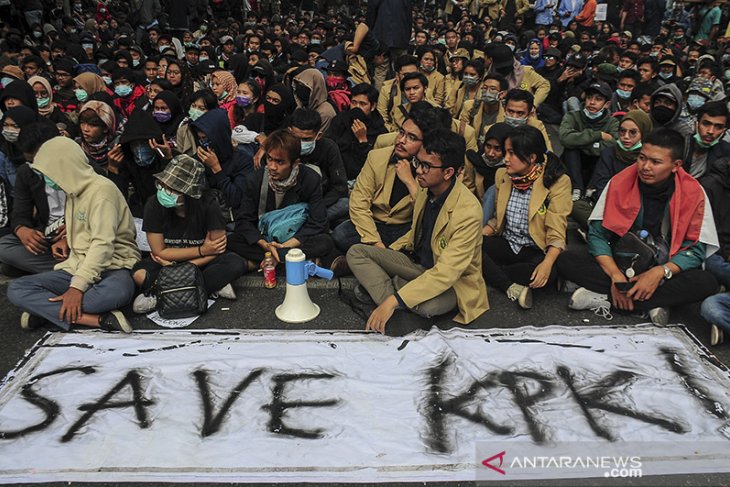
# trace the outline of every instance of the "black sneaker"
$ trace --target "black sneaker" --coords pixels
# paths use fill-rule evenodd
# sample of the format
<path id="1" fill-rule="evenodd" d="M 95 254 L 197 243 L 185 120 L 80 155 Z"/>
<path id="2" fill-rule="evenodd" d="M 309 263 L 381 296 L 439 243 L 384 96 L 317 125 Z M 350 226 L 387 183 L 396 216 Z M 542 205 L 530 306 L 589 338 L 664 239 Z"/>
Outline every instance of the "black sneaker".
<path id="1" fill-rule="evenodd" d="M 376 304 L 369 294 L 367 290 L 358 283 L 354 289 L 354 295 L 359 302 L 363 304 L 368 305 L 376 306 Z"/>
<path id="2" fill-rule="evenodd" d="M 21 317 L 20 324 L 22 329 L 28 331 L 33 331 L 46 326 L 49 322 L 45 319 L 39 316 L 33 315 L 27 312 L 22 312 Z"/>
<path id="3" fill-rule="evenodd" d="M 125 333 L 131 333 L 133 329 L 122 312 L 117 310 L 113 310 L 100 316 L 99 324 L 101 329 L 107 331 L 121 331 Z"/>

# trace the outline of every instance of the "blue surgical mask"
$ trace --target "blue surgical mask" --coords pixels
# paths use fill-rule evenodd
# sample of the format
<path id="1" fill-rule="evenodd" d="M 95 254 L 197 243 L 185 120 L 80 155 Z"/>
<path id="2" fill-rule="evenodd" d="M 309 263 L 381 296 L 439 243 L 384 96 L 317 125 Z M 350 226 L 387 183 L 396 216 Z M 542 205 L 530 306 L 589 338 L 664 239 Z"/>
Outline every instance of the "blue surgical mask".
<path id="1" fill-rule="evenodd" d="M 116 86 L 114 91 L 118 96 L 123 97 L 129 96 L 132 92 L 132 87 L 128 85 L 119 85 L 117 86 Z"/>
<path id="2" fill-rule="evenodd" d="M 642 146 L 643 145 L 641 141 L 637 142 L 636 144 L 631 147 L 627 148 L 621 141 L 622 140 L 618 140 L 617 143 L 620 147 L 622 149 L 627 152 L 634 152 L 639 150 Z"/>
<path id="3" fill-rule="evenodd" d="M 616 93 L 618 97 L 625 100 L 630 98 L 632 93 L 631 91 L 622 90 L 620 89 L 616 89 Z"/>
<path id="4" fill-rule="evenodd" d="M 138 67 L 140 64 L 140 60 L 138 59 L 133 59 L 132 63 L 133 67 Z"/>
<path id="5" fill-rule="evenodd" d="M 703 96 L 694 93 L 689 95 L 688 94 L 687 103 L 689 107 L 694 112 L 707 102 Z"/>
<path id="6" fill-rule="evenodd" d="M 662 79 L 670 79 L 673 75 L 673 73 L 669 72 L 671 73 L 664 72 L 660 72 L 659 75 Z"/>
<path id="7" fill-rule="evenodd" d="M 202 116 L 205 112 L 196 108 L 192 107 L 189 110 L 188 114 L 191 120 L 195 121 Z"/>
<path id="8" fill-rule="evenodd" d="M 133 155 L 134 161 L 139 167 L 149 167 L 155 162 L 156 158 L 156 152 L 145 142 L 141 142 L 137 143 L 134 143 L 129 146 Z"/>
<path id="9" fill-rule="evenodd" d="M 20 130 L 12 129 L 3 129 L 2 132 L 3 137 L 9 142 L 14 143 L 17 141 L 20 133 Z"/>
<path id="10" fill-rule="evenodd" d="M 719 143 L 721 137 L 718 137 L 710 143 L 709 144 L 704 142 L 701 138 L 697 132 L 696 132 L 693 137 L 695 142 L 703 149 L 707 149 L 711 148 Z"/>
<path id="11" fill-rule="evenodd" d="M 47 176 L 43 174 L 43 178 L 46 185 L 50 188 L 54 190 L 58 190 L 61 189 L 56 183 Z"/>
<path id="12" fill-rule="evenodd" d="M 163 207 L 168 208 L 174 208 L 177 206 L 178 196 L 170 194 L 162 189 L 158 189 L 156 196 L 158 201 Z"/>
<path id="13" fill-rule="evenodd" d="M 83 89 L 75 89 L 74 92 L 77 99 L 81 102 L 85 102 L 88 98 L 88 93 Z"/>
<path id="14" fill-rule="evenodd" d="M 301 141 L 301 155 L 308 155 L 312 153 L 316 145 L 316 141 Z"/>
<path id="15" fill-rule="evenodd" d="M 43 98 L 39 98 L 36 100 L 39 108 L 43 108 L 47 107 L 50 103 L 50 97 L 47 97 Z"/>
<path id="16" fill-rule="evenodd" d="M 107 86 L 111 86 L 113 83 L 113 81 L 111 77 L 107 76 L 103 76 L 102 78 L 104 82 Z"/>
<path id="17" fill-rule="evenodd" d="M 223 100 L 228 96 L 228 92 L 224 90 L 218 98 L 219 100 Z"/>
<path id="18" fill-rule="evenodd" d="M 2 77 L 1 82 L 3 87 L 7 87 L 8 85 L 14 81 L 14 79 L 9 77 Z"/>
<path id="19" fill-rule="evenodd" d="M 603 115 L 604 111 L 604 109 L 602 109 L 598 112 L 594 113 L 590 112 L 589 110 L 584 108 L 583 112 L 586 117 L 591 120 L 595 120 L 599 118 Z"/>

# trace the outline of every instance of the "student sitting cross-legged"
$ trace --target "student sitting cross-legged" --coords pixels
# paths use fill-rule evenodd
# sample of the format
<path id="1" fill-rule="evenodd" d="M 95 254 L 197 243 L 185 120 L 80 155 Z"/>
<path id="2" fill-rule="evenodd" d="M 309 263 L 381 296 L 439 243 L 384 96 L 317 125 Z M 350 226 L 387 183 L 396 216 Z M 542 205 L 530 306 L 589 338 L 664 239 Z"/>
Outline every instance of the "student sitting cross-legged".
<path id="1" fill-rule="evenodd" d="M 569 307 L 576 310 L 592 309 L 608 317 L 611 305 L 620 310 L 647 312 L 652 323 L 663 325 L 669 321 L 669 308 L 702 300 L 717 291 L 718 283 L 710 272 L 701 269 L 707 257 L 718 249 L 718 239 L 709 201 L 699 183 L 682 168 L 684 141 L 679 132 L 664 128 L 652 132 L 644 141 L 636 163 L 621 171 L 609 181 L 589 219 L 588 251 L 570 250 L 559 257 L 558 266 L 561 276 L 581 286 L 571 297 Z M 623 256 L 643 256 L 644 245 L 635 243 L 640 239 L 656 248 L 643 259 L 628 259 Z"/>
<path id="2" fill-rule="evenodd" d="M 543 136 L 537 128 L 528 125 L 511 129 L 503 139 L 505 168 L 498 169 L 495 176 L 496 202 L 496 215 L 484 226 L 483 265 L 485 280 L 508 296 L 513 301 L 517 301 L 520 307 L 527 309 L 532 307 L 532 289 L 541 288 L 556 277 L 555 261 L 566 246 L 567 217 L 572 209 L 570 180 L 562 163 L 556 155 L 546 149 Z"/>
<path id="3" fill-rule="evenodd" d="M 228 299 L 236 299 L 231 283 L 245 272 L 245 261 L 234 253 L 226 251 L 227 242 L 224 218 L 219 204 L 207 191 L 203 193 L 202 182 L 204 167 L 200 162 L 186 155 L 177 155 L 161 172 L 154 175 L 157 192 L 145 203 L 143 227 L 152 253 L 133 268 L 133 280 L 142 293 L 134 300 L 133 309 L 136 313 L 147 313 L 155 308 L 157 301 L 151 290 L 163 266 L 181 262 L 191 262 L 201 269 L 206 290 Z"/>
<path id="4" fill-rule="evenodd" d="M 470 323 L 488 309 L 486 287 L 481 274 L 481 224 L 482 212 L 478 199 L 456 177 L 464 160 L 465 142 L 462 137 L 446 129 L 437 129 L 423 135 L 423 145 L 413 160 L 418 185 L 428 191 L 420 191 L 416 197 L 411 229 L 387 249 L 365 244 L 356 244 L 347 252 L 347 261 L 361 288 L 356 289 L 356 298 L 367 301 L 369 297 L 378 305 L 368 319 L 366 328 L 388 334 L 401 334 L 412 330 L 403 330 L 400 322 L 389 323 L 396 309 L 402 309 L 427 317 L 443 314 L 459 308 L 454 321 L 464 324 Z"/>

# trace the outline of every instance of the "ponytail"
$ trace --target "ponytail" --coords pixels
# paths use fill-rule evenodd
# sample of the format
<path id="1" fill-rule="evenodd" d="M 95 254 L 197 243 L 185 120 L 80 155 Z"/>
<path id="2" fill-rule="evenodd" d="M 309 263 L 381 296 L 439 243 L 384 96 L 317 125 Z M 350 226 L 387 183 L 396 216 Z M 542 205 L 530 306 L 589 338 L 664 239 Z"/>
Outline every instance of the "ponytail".
<path id="1" fill-rule="evenodd" d="M 543 175 L 543 185 L 548 189 L 563 175 L 567 173 L 566 167 L 560 158 L 552 151 L 546 151 L 545 153 Z"/>

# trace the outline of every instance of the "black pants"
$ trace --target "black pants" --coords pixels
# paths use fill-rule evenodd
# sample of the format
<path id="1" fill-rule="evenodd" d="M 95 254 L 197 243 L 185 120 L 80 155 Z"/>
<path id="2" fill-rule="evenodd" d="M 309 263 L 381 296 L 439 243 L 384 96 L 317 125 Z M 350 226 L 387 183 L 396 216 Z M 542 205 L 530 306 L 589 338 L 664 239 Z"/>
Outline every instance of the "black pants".
<path id="1" fill-rule="evenodd" d="M 482 255 L 482 270 L 484 279 L 487 284 L 504 292 L 514 283 L 528 286 L 535 268 L 544 260 L 544 253 L 537 247 L 523 247 L 519 253 L 515 254 L 506 239 L 500 236 L 493 236 L 483 238 Z M 553 266 L 548 282 L 553 281 L 556 276 L 556 270 Z"/>
<path id="2" fill-rule="evenodd" d="M 309 261 L 310 260 L 323 257 L 332 252 L 334 245 L 331 237 L 326 234 L 321 234 L 307 237 L 304 237 L 300 240 L 301 244 L 298 248 L 303 251 Z M 249 244 L 241 237 L 235 234 L 228 236 L 227 248 L 244 258 L 258 264 L 265 258 L 265 252 L 257 243 Z M 288 249 L 276 249 L 282 263 Z"/>
<path id="3" fill-rule="evenodd" d="M 590 181 L 594 172 L 598 160 L 598 156 L 594 156 L 588 155 L 577 149 L 565 149 L 562 157 L 572 184 L 572 189 L 579 189 L 584 192 L 586 188 L 586 182 Z"/>
<path id="4" fill-rule="evenodd" d="M 203 276 L 205 287 L 208 293 L 212 293 L 217 291 L 238 278 L 244 274 L 246 269 L 245 261 L 239 256 L 231 252 L 225 252 L 203 267 L 201 269 Z M 141 269 L 145 270 L 147 274 L 141 290 L 145 295 L 149 293 L 159 274 L 162 266 L 154 261 L 150 258 L 145 258 L 134 266 L 132 273 Z"/>
<path id="5" fill-rule="evenodd" d="M 657 307 L 674 307 L 700 301 L 717 292 L 719 285 L 716 279 L 710 272 L 698 269 L 684 271 L 663 282 L 657 289 L 650 300 L 644 301 L 634 301 L 634 308 L 640 311 L 647 311 Z M 603 294 L 608 294 L 610 299 L 611 279 L 604 272 L 593 256 L 585 250 L 570 250 L 560 255 L 557 261 L 558 272 L 565 278 L 591 291 Z"/>

